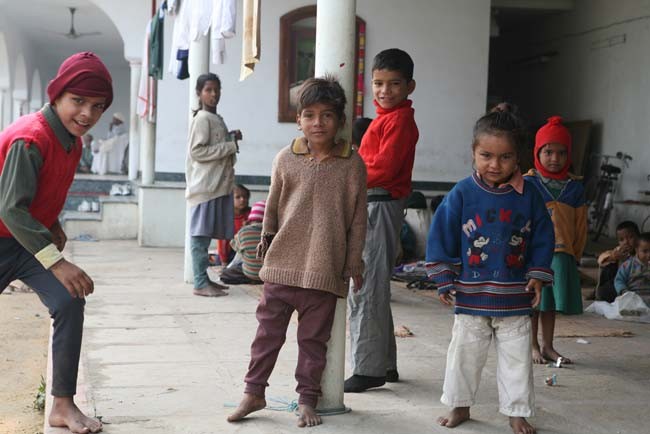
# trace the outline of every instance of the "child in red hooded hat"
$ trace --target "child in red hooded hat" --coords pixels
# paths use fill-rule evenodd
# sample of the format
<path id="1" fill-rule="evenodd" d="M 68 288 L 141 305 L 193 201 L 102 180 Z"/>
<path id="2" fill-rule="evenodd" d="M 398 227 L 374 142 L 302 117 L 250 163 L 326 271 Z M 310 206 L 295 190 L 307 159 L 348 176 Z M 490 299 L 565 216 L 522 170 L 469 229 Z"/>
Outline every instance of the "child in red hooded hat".
<path id="1" fill-rule="evenodd" d="M 53 370 L 52 386 L 53 404 L 49 419 L 50 426 L 66 427 L 76 434 L 102 431 L 102 424 L 96 419 L 85 416 L 74 403 L 83 327 L 85 297 L 94 291 L 93 281 L 82 269 L 64 259 L 62 252 L 67 239 L 58 219 L 82 153 L 81 137 L 91 129 L 110 105 L 113 99 L 112 80 L 110 74 L 100 59 L 90 51 L 72 55 L 62 63 L 56 76 L 47 87 L 49 102 L 39 111 L 20 118 L 0 133 L 0 292 L 13 280 L 20 279 L 34 289 L 47 308 L 53 320 L 52 350 Z"/>
<path id="2" fill-rule="evenodd" d="M 545 201 L 554 224 L 555 236 L 555 251 L 552 263 L 554 274 L 554 285 L 543 288 L 539 311 L 535 311 L 532 319 L 533 347 L 533 359 L 535 363 L 555 362 L 561 357 L 563 363 L 568 364 L 571 360 L 562 356 L 554 349 L 553 338 L 556 312 L 569 315 L 582 313 L 582 298 L 577 263 L 581 257 L 587 240 L 587 209 L 585 203 L 583 186 L 579 177 L 570 174 L 572 140 L 569 131 L 562 123 L 562 118 L 554 115 L 537 133 L 535 138 L 534 157 L 535 168 L 525 176 L 535 184 Z M 541 322 L 542 336 L 542 344 L 540 348 L 537 338 L 538 321 Z"/>

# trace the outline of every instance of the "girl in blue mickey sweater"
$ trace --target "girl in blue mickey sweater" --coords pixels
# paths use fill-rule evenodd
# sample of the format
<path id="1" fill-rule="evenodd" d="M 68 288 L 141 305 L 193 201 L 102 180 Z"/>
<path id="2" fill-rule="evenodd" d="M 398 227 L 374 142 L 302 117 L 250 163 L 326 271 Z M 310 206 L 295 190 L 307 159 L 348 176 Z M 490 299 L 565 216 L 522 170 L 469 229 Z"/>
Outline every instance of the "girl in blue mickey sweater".
<path id="1" fill-rule="evenodd" d="M 524 419 L 534 414 L 530 319 L 532 307 L 538 305 L 542 284 L 552 281 L 551 263 L 554 246 L 553 226 L 543 200 L 535 187 L 523 178 L 519 168 L 519 156 L 525 142 L 525 129 L 521 120 L 509 104 L 503 103 L 476 122 L 472 147 L 475 171 L 471 176 L 462 180 L 451 190 L 435 213 L 427 244 L 427 272 L 438 287 L 440 300 L 450 306 L 455 299 L 455 320 L 448 355 L 441 402 L 453 408 L 449 414 L 438 419 L 440 426 L 454 427 L 469 419 L 490 344 L 494 339 L 497 352 L 497 380 L 501 413 L 510 417 L 510 425 L 514 433 L 532 434 L 536 430 Z"/>

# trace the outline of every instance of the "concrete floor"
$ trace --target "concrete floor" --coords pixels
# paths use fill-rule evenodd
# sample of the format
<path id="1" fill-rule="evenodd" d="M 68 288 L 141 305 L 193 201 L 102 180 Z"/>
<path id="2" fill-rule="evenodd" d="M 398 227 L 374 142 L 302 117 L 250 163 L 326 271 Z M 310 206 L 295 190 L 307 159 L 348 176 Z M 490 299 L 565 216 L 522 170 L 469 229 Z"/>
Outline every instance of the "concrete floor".
<path id="1" fill-rule="evenodd" d="M 449 429 L 436 426 L 433 420 L 446 409 L 439 403 L 453 315 L 435 299 L 400 288 L 394 289 L 393 306 L 396 326 L 407 325 L 415 337 L 398 338 L 398 360 L 401 382 L 361 394 L 346 394 L 345 403 L 353 410 L 349 414 L 326 417 L 322 426 L 302 429 L 295 427 L 296 416 L 287 411 L 260 411 L 241 424 L 229 424 L 224 420 L 241 396 L 244 376 L 249 360 L 249 347 L 257 326 L 254 313 L 257 302 L 255 287 L 232 287 L 227 298 L 209 299 L 192 296 L 190 286 L 181 282 L 183 258 L 181 249 L 138 248 L 135 242 L 71 242 L 69 248 L 74 258 L 95 280 L 97 292 L 88 299 L 83 352 L 82 401 L 90 412 L 102 417 L 108 434 L 283 433 L 313 431 L 321 433 L 447 433 Z M 575 365 L 560 370 L 537 365 L 534 370 L 538 416 L 531 419 L 540 433 L 645 434 L 650 424 L 650 326 L 641 324 L 614 322 L 590 315 L 571 320 L 571 327 L 590 332 L 606 329 L 619 329 L 634 332 L 635 337 L 587 337 L 588 345 L 576 343 L 576 338 L 557 338 L 557 349 L 576 361 Z M 477 405 L 471 409 L 473 420 L 451 431 L 455 433 L 509 433 L 506 417 L 498 414 L 495 375 L 495 357 L 492 351 L 483 374 Z M 286 343 L 270 381 L 267 396 L 289 401 L 295 399 L 293 372 L 297 358 L 296 323 L 291 324 Z M 547 387 L 544 378 L 557 373 L 559 386 Z M 558 331 L 569 325 L 560 318 Z M 46 428 L 46 433 L 65 432 Z"/>

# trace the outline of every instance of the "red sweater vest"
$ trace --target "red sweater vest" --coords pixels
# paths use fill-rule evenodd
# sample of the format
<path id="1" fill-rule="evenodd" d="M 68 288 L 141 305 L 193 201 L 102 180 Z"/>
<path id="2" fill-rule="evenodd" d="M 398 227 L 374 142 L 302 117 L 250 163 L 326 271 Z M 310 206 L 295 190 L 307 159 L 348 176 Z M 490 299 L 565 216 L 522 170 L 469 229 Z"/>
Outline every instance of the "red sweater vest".
<path id="1" fill-rule="evenodd" d="M 21 117 L 0 134 L 0 174 L 4 168 L 5 161 L 11 145 L 18 139 L 24 140 L 27 146 L 37 146 L 43 160 L 43 164 L 38 175 L 37 192 L 29 208 L 30 214 L 48 229 L 53 225 L 64 206 L 68 190 L 74 178 L 75 172 L 81 156 L 82 150 L 81 140 L 77 138 L 76 142 L 70 152 L 66 152 L 56 135 L 41 112 L 41 111 Z M 11 232 L 0 219 L 0 237 L 12 237 Z"/>
<path id="2" fill-rule="evenodd" d="M 372 121 L 363 137 L 359 150 L 359 154 L 363 159 L 367 169 L 367 188 L 380 187 L 390 192 L 393 199 L 408 197 L 411 191 L 411 178 L 415 155 L 415 147 L 419 137 L 419 133 L 415 121 L 411 100 L 406 100 L 392 109 L 383 109 L 375 102 L 377 117 Z"/>

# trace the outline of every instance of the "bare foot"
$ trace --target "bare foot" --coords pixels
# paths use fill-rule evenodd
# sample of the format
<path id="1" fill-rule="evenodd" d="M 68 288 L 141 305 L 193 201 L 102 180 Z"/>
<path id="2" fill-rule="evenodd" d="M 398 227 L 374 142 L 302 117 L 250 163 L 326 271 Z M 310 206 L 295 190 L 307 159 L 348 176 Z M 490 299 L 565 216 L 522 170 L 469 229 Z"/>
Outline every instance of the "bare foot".
<path id="1" fill-rule="evenodd" d="M 52 409 L 48 420 L 50 427 L 67 427 L 72 433 L 97 433 L 102 431 L 102 425 L 99 420 L 85 416 L 75 404 L 72 397 L 54 397 Z"/>
<path id="2" fill-rule="evenodd" d="M 211 279 L 209 279 L 209 284 L 214 287 L 221 290 L 225 290 L 229 289 L 229 287 L 213 280 Z"/>
<path id="3" fill-rule="evenodd" d="M 562 357 L 562 364 L 572 364 L 572 361 L 564 356 L 563 356 L 556 351 L 552 346 L 550 349 L 544 348 L 542 349 L 541 353 L 543 357 L 555 363 L 557 361 L 558 357 Z"/>
<path id="4" fill-rule="evenodd" d="M 300 404 L 298 408 L 299 417 L 297 422 L 298 427 L 303 427 L 308 426 L 310 427 L 322 424 L 322 420 L 320 416 L 316 412 L 314 408 L 308 405 Z"/>
<path id="5" fill-rule="evenodd" d="M 232 414 L 228 416 L 227 421 L 230 422 L 237 422 L 241 420 L 251 413 L 257 411 L 264 409 L 266 406 L 266 402 L 264 398 L 259 396 L 254 395 L 247 393 L 245 393 L 243 398 L 236 410 Z"/>
<path id="6" fill-rule="evenodd" d="M 545 364 L 547 361 L 543 355 L 542 354 L 538 345 L 534 344 L 533 343 L 532 350 L 532 359 L 534 364 Z"/>
<path id="7" fill-rule="evenodd" d="M 521 417 L 509 417 L 510 425 L 514 434 L 535 434 L 536 432 L 535 428 L 527 422 L 525 418 Z"/>
<path id="8" fill-rule="evenodd" d="M 438 424 L 445 427 L 452 428 L 457 426 L 470 419 L 470 407 L 455 407 L 445 416 L 442 416 L 437 419 Z"/>
<path id="9" fill-rule="evenodd" d="M 229 295 L 221 289 L 216 287 L 210 284 L 202 288 L 195 288 L 193 292 L 194 295 L 207 297 L 217 297 Z"/>

